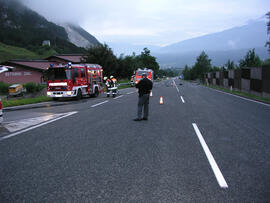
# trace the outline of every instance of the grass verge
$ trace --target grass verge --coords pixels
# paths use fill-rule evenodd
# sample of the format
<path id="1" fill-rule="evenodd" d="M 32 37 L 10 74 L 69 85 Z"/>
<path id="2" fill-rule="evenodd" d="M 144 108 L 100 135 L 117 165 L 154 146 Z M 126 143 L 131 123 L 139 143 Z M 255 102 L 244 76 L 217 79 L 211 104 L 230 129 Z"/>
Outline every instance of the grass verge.
<path id="1" fill-rule="evenodd" d="M 3 108 L 8 107 L 23 105 L 30 104 L 38 103 L 43 102 L 52 101 L 52 98 L 50 98 L 46 96 L 39 96 L 41 97 L 31 98 L 25 98 L 14 100 L 2 100 Z"/>
<path id="2" fill-rule="evenodd" d="M 269 103 L 270 105 L 270 98 L 266 98 L 259 96 L 254 95 L 247 93 L 235 90 L 232 90 L 232 91 L 226 88 L 224 88 L 216 86 L 211 85 L 209 86 L 203 85 L 207 87 L 208 87 L 222 91 L 232 94 L 240 96 L 262 102 Z"/>

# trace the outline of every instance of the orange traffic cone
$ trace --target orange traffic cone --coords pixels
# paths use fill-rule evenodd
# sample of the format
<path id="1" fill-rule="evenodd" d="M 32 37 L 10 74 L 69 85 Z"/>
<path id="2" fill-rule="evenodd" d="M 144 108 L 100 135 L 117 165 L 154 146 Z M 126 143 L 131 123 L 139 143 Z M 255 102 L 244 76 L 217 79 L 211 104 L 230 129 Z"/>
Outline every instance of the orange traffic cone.
<path id="1" fill-rule="evenodd" d="M 150 97 L 152 97 L 152 90 L 150 93 Z"/>
<path id="2" fill-rule="evenodd" d="M 163 98 L 164 97 L 160 96 L 160 104 L 163 104 Z"/>

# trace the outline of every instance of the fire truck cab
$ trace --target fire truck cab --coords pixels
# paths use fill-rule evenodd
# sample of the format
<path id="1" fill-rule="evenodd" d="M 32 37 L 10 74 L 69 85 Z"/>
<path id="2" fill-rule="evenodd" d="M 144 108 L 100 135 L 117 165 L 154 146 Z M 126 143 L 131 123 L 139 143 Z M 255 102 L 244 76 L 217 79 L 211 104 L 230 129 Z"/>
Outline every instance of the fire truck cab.
<path id="1" fill-rule="evenodd" d="M 74 97 L 80 100 L 82 96 L 92 95 L 97 96 L 103 92 L 103 70 L 101 66 L 96 64 L 73 64 L 69 63 L 65 66 L 59 65 L 61 66 L 55 66 L 51 65 L 46 72 L 45 77 L 47 81 L 47 96 L 55 99 L 62 98 L 70 98 Z"/>
<path id="2" fill-rule="evenodd" d="M 154 77 L 153 74 L 153 70 L 144 68 L 145 69 L 138 69 L 135 73 L 135 84 L 137 84 L 142 78 L 142 74 L 145 73 L 147 74 L 147 78 L 151 80 L 153 82 Z"/>

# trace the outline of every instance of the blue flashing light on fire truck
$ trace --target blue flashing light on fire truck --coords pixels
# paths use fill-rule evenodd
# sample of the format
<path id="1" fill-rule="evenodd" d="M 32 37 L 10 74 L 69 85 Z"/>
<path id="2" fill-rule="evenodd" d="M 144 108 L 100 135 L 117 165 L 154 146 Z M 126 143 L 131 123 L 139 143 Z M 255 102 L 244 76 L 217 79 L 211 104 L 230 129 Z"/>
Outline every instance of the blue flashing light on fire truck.
<path id="1" fill-rule="evenodd" d="M 62 65 L 56 66 L 50 66 L 46 72 L 45 76 L 47 80 L 47 96 L 55 99 L 56 100 L 59 98 L 74 98 L 81 99 L 82 96 L 90 96 L 92 95 L 96 97 L 103 92 L 103 70 L 101 66 L 97 64 L 73 64 L 69 63 L 63 67 Z"/>

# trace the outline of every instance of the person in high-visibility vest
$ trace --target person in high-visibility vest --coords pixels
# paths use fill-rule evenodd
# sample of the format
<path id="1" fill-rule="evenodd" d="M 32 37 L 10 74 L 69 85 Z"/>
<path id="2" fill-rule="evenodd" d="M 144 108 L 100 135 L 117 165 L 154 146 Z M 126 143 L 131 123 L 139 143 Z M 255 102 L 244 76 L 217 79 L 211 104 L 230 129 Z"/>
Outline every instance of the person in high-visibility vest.
<path id="1" fill-rule="evenodd" d="M 112 85 L 110 86 L 115 87 L 116 87 L 117 81 L 116 77 L 115 79 L 114 76 L 110 76 L 111 83 Z"/>
<path id="2" fill-rule="evenodd" d="M 109 91 L 110 86 L 111 88 L 111 82 L 110 78 L 106 77 L 104 77 L 104 78 L 106 89 L 107 94 Z"/>

